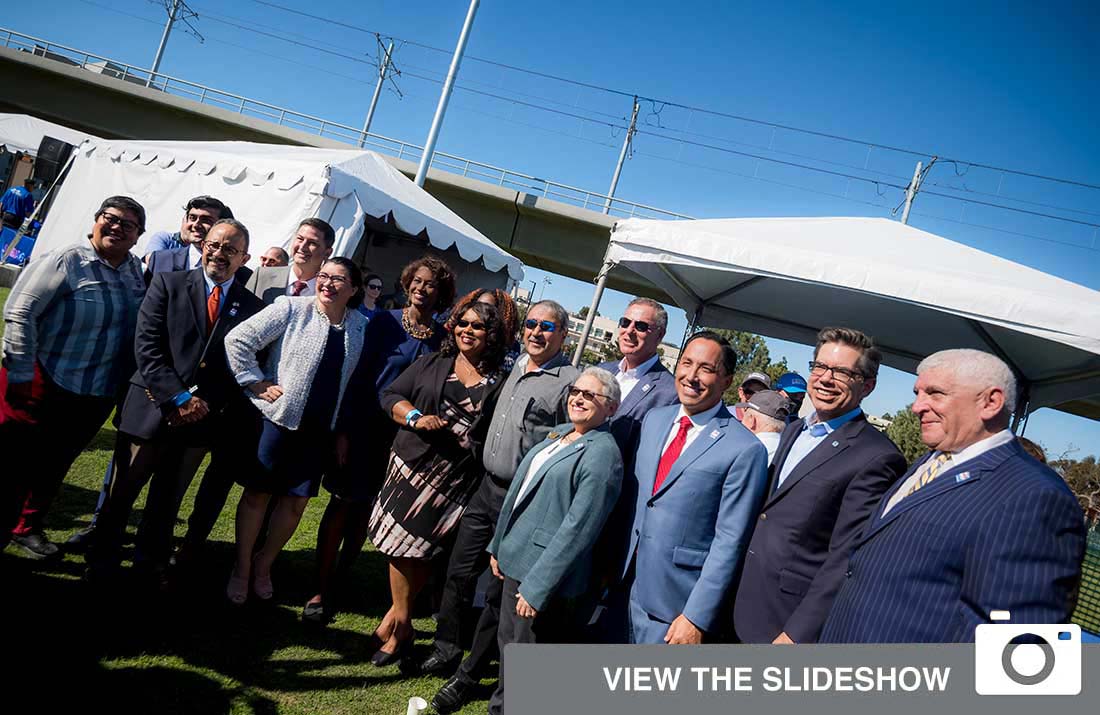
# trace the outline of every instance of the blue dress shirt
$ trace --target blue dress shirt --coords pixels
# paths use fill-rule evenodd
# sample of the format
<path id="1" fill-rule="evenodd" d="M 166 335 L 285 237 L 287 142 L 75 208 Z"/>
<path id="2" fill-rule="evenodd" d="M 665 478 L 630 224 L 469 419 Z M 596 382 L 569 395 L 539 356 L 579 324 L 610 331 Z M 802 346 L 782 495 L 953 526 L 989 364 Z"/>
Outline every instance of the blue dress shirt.
<path id="1" fill-rule="evenodd" d="M 783 482 L 800 462 L 833 431 L 863 413 L 861 407 L 857 407 L 848 413 L 824 422 L 817 422 L 817 416 L 816 411 L 807 417 L 799 434 L 792 445 L 783 464 L 774 488 L 779 489 Z"/>

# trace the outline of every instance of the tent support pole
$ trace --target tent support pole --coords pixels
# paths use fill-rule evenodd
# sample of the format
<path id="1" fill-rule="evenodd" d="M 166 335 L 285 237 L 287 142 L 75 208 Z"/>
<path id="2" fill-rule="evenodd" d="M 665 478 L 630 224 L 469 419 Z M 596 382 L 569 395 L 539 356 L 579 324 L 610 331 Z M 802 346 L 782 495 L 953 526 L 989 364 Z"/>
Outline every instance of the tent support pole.
<path id="1" fill-rule="evenodd" d="M 701 314 L 705 304 L 700 303 L 694 312 L 691 321 L 686 330 L 680 346 L 680 350 L 682 353 L 687 341 L 696 331 Z"/>
<path id="2" fill-rule="evenodd" d="M 597 279 L 592 301 L 586 318 L 584 327 L 577 342 L 572 361 L 573 367 L 579 367 L 582 356 L 604 291 L 609 273 L 614 266 L 613 262 L 605 259 Z"/>

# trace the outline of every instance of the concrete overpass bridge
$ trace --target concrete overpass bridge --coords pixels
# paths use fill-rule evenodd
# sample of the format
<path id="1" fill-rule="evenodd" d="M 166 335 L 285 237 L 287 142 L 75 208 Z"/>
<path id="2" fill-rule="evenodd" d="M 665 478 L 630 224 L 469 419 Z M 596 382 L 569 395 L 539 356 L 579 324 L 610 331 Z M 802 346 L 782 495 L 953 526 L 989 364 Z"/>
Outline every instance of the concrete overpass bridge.
<path id="1" fill-rule="evenodd" d="M 0 99 L 0 111 L 28 114 L 107 138 L 158 140 L 233 140 L 333 148 L 363 147 L 380 153 L 408 177 L 415 175 L 422 147 L 219 90 L 143 69 L 0 27 L 0 85 L 6 88 Z M 424 188 L 496 243 L 531 266 L 590 282 L 601 266 L 610 230 L 616 218 L 632 216 L 682 220 L 690 217 L 584 190 L 440 152 L 435 154 Z M 619 270 L 609 278 L 608 287 L 668 300 L 650 285 Z"/>

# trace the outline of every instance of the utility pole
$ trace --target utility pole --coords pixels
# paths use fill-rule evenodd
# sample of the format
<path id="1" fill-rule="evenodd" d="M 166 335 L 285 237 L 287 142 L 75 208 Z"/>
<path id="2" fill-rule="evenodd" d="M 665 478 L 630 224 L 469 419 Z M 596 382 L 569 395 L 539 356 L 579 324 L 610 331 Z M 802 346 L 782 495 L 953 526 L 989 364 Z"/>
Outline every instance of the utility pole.
<path id="1" fill-rule="evenodd" d="M 387 48 L 382 62 L 380 66 L 378 81 L 375 88 L 364 124 L 359 144 L 360 149 L 364 146 L 380 95 L 390 65 L 392 52 L 394 47 L 394 41 L 391 39 Z"/>
<path id="2" fill-rule="evenodd" d="M 415 179 L 416 186 L 424 187 L 427 172 L 433 156 L 447 106 L 450 98 L 461 61 L 466 47 L 476 12 L 479 5 L 479 0 L 471 0 L 466 17 L 441 94 L 434 118 L 425 145 Z"/>
<path id="3" fill-rule="evenodd" d="M 634 96 L 632 114 L 617 163 L 608 192 L 608 197 L 605 203 L 603 214 L 609 214 L 621 172 L 629 151 L 633 137 L 636 132 L 636 122 L 639 110 L 638 97 Z"/>
<path id="4" fill-rule="evenodd" d="M 912 204 L 919 190 L 922 183 L 928 172 L 936 162 L 939 157 L 932 157 L 927 168 L 923 168 L 923 162 L 918 162 L 915 169 L 912 181 L 906 188 L 906 195 L 901 222 L 907 224 Z"/>
<path id="5" fill-rule="evenodd" d="M 145 86 L 151 88 L 158 72 L 166 46 L 174 25 L 178 19 L 185 23 L 190 31 L 202 42 L 203 38 L 188 21 L 199 16 L 182 0 L 165 0 L 165 8 L 168 12 L 168 19 L 155 55 L 148 79 Z M 180 17 L 181 9 L 185 15 Z"/>

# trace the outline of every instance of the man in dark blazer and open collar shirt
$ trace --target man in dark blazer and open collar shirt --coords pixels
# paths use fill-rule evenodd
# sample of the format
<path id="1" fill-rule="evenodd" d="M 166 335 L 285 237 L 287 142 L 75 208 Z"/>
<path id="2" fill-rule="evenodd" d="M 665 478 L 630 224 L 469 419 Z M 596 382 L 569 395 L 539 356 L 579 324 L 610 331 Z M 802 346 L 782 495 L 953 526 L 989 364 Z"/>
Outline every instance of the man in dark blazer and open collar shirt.
<path id="1" fill-rule="evenodd" d="M 893 443 L 865 420 L 860 404 L 874 389 L 881 355 L 867 335 L 849 328 L 826 328 L 820 332 L 809 376 L 809 396 L 816 410 L 810 417 L 794 421 L 784 429 L 769 475 L 769 491 L 751 539 L 735 601 L 734 624 L 739 640 L 750 643 L 816 642 L 833 600 L 844 579 L 849 554 L 882 495 L 906 469 L 905 460 Z"/>
<path id="2" fill-rule="evenodd" d="M 248 259 L 248 231 L 242 224 L 230 218 L 217 221 L 203 240 L 203 267 L 189 271 L 156 273 L 139 312 L 135 341 L 137 366 L 121 411 L 111 491 L 101 513 L 88 561 L 95 576 L 118 566 L 120 543 L 132 505 L 145 484 L 154 476 L 139 537 L 139 552 L 147 567 L 161 571 L 167 563 L 178 500 L 195 472 L 185 466 L 196 461 L 184 453 L 211 448 L 214 462 L 236 463 L 234 456 L 249 451 L 251 409 L 231 374 L 224 353 L 224 336 L 232 327 L 264 308 L 262 302 L 233 276 Z"/>
<path id="3" fill-rule="evenodd" d="M 820 640 L 829 643 L 973 642 L 977 625 L 993 622 L 993 611 L 1007 611 L 1012 624 L 1067 624 L 1074 608 L 1086 541 L 1085 521 L 1076 497 L 1058 474 L 1028 455 L 1008 426 L 1016 401 L 1016 381 L 1009 367 L 996 356 L 976 350 L 945 350 L 927 357 L 918 367 L 912 411 L 920 417 L 922 442 L 931 450 L 884 497 L 857 542 Z"/>

